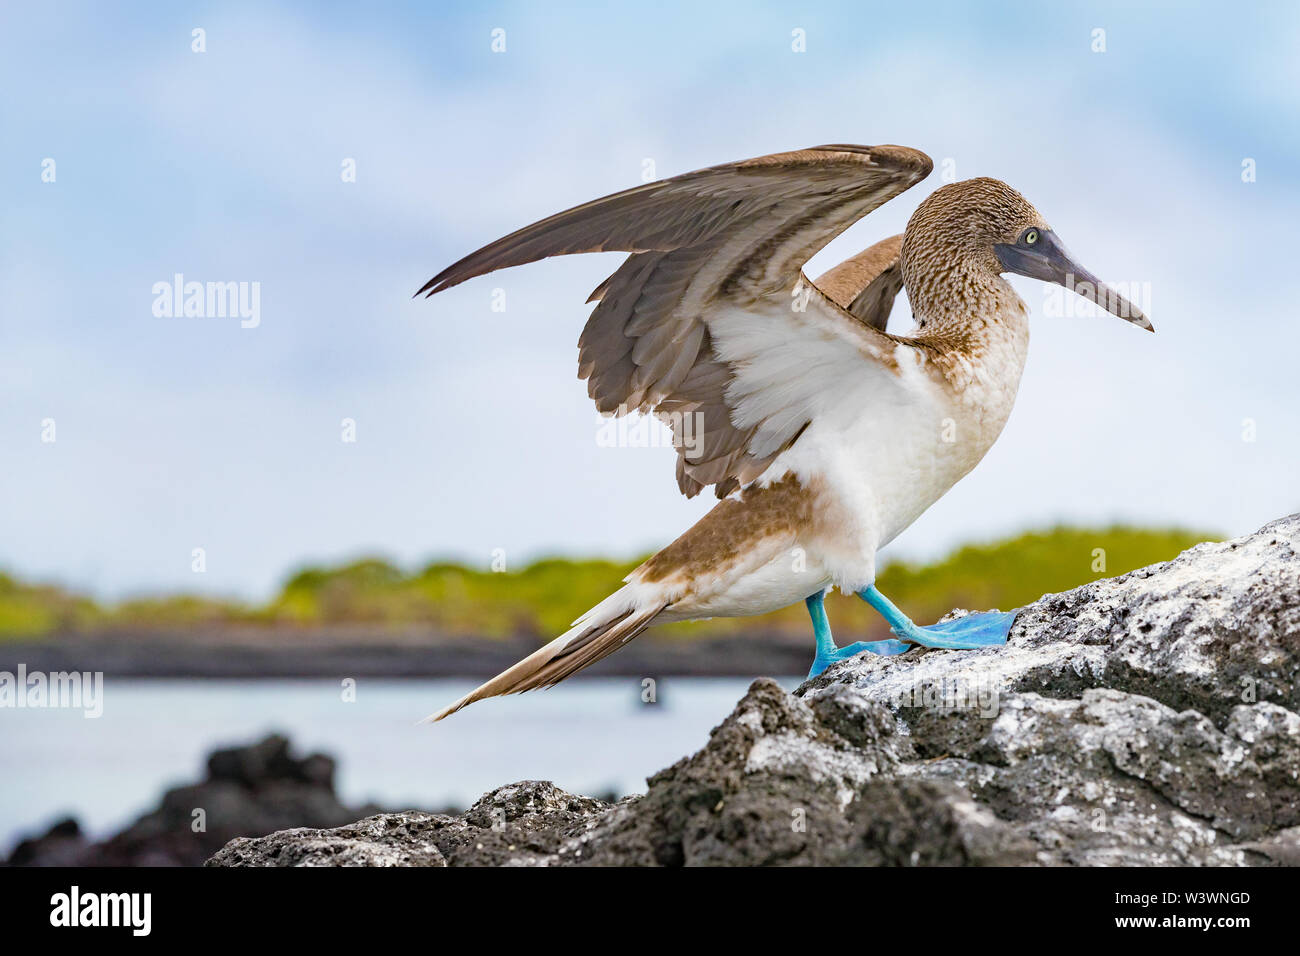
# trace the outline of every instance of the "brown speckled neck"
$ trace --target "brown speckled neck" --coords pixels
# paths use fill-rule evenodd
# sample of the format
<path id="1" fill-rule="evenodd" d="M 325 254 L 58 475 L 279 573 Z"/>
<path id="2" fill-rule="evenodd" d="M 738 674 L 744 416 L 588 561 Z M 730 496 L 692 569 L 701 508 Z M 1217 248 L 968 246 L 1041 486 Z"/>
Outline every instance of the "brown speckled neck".
<path id="1" fill-rule="evenodd" d="M 1028 226 L 1048 228 L 1037 211 L 1017 191 L 996 179 L 978 178 L 943 186 L 924 201 L 909 220 L 902 245 L 901 258 L 905 288 L 919 327 L 924 331 L 971 325 L 973 333 L 990 323 L 1014 321 L 1023 315 L 1023 304 L 1001 274 L 1004 270 L 994 251 L 995 243 L 1012 242 Z"/>

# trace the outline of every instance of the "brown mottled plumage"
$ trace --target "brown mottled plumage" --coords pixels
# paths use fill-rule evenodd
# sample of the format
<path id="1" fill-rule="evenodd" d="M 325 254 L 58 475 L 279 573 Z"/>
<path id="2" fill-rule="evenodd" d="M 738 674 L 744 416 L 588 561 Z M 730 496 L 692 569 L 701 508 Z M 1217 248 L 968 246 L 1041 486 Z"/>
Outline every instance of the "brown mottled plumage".
<path id="1" fill-rule="evenodd" d="M 1003 276 L 1008 270 L 1068 285 L 1142 328 L 1152 328 L 1143 315 L 1075 264 L 1035 209 L 1007 184 L 984 177 L 941 187 L 918 207 L 903 234 L 878 243 L 811 282 L 800 271 L 814 253 L 859 218 L 929 174 L 931 159 L 907 147 L 834 145 L 726 164 L 631 189 L 557 214 L 486 246 L 433 277 L 420 291 L 431 294 L 478 275 L 554 255 L 610 249 L 631 254 L 590 296 L 595 306 L 579 341 L 579 375 L 602 413 L 652 412 L 669 423 L 678 441 L 677 480 L 687 497 L 712 484 L 722 501 L 698 523 L 627 576 L 627 585 L 587 613 L 566 633 L 436 715 L 437 720 L 478 699 L 552 684 L 608 655 L 655 622 L 764 613 L 832 586 L 855 592 L 874 581 L 875 554 L 974 466 L 999 435 L 1014 402 L 1028 343 L 1028 311 Z M 884 331 L 890 307 L 905 287 L 918 326 L 910 337 Z"/>
<path id="2" fill-rule="evenodd" d="M 775 534 L 786 535 L 792 547 L 800 532 L 811 527 L 819 520 L 815 495 L 791 475 L 767 485 L 752 484 L 741 491 L 737 497 L 724 499 L 685 533 L 645 561 L 633 573 L 648 582 L 660 582 L 675 576 L 685 582 L 716 572 L 732 561 L 739 559 L 754 541 Z"/>
<path id="3" fill-rule="evenodd" d="M 992 250 L 995 243 L 1012 242 L 1028 227 L 1048 228 L 1039 213 L 1014 189 L 995 179 L 977 178 L 942 186 L 921 203 L 908 222 L 901 251 L 904 283 L 920 328 L 949 321 L 965 324 L 983 312 L 979 307 L 987 299 L 1003 296 L 1003 269 Z"/>

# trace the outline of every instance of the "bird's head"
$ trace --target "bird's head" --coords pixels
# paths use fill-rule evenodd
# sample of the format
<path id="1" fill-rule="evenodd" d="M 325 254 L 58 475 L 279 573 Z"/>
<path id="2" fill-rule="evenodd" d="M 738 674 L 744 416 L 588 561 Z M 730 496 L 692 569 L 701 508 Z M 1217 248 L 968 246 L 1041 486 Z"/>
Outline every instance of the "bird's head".
<path id="1" fill-rule="evenodd" d="M 989 277 L 1013 273 L 1058 284 L 1090 300 L 1115 315 L 1152 332 L 1154 327 L 1138 308 L 1104 284 L 1075 260 L 1041 215 L 1023 196 L 1002 181 L 982 177 L 949 184 L 935 191 L 917 209 L 907 224 L 902 250 L 904 281 L 911 297 L 915 284 L 921 292 L 937 275 L 977 282 L 981 275 Z"/>

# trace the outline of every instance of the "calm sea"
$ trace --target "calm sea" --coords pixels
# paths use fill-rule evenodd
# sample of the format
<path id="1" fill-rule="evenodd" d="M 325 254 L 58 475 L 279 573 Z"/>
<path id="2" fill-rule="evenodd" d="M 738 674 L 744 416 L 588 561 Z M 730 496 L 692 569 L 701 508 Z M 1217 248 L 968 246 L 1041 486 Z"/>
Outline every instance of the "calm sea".
<path id="1" fill-rule="evenodd" d="M 7 854 L 20 837 L 39 831 L 59 817 L 73 814 L 93 837 L 107 836 L 155 806 L 164 788 L 197 781 L 204 775 L 206 754 L 215 747 L 247 744 L 272 731 L 287 734 L 299 755 L 320 749 L 338 760 L 336 785 L 345 803 L 429 809 L 467 805 L 489 789 L 522 779 L 547 779 L 570 791 L 586 794 L 645 792 L 645 778 L 705 744 L 709 731 L 728 714 L 751 682 L 743 679 L 665 678 L 658 681 L 656 704 L 643 703 L 640 680 L 611 678 L 572 682 L 553 689 L 479 703 L 437 725 L 416 725 L 418 720 L 464 694 L 475 680 L 360 680 L 352 703 L 344 700 L 340 684 L 332 681 L 110 680 L 104 686 L 103 716 L 91 720 L 72 710 L 0 709 L 0 854 Z M 781 682 L 791 689 L 800 681 L 793 677 Z"/>

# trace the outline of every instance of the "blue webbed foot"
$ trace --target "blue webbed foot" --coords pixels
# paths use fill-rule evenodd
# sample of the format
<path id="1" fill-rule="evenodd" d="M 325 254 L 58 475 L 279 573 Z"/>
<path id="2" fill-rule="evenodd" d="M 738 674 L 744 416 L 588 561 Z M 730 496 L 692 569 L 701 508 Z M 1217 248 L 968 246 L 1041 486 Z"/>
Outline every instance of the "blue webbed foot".
<path id="1" fill-rule="evenodd" d="M 1010 630 L 1018 612 L 979 612 L 949 621 L 927 626 L 916 625 L 872 585 L 858 594 L 886 618 L 892 631 L 900 641 L 930 648 L 945 649 L 972 649 L 1005 644 Z"/>
<path id="2" fill-rule="evenodd" d="M 818 592 L 805 600 L 813 623 L 816 642 L 816 655 L 808 676 L 811 680 L 832 664 L 866 652 L 882 655 L 892 655 L 904 653 L 911 645 L 894 639 L 868 642 L 857 642 L 842 648 L 835 646 L 824 607 L 824 592 Z"/>
<path id="3" fill-rule="evenodd" d="M 819 646 L 817 654 L 808 675 L 809 680 L 820 674 L 832 664 L 858 655 L 865 652 L 885 656 L 905 653 L 912 645 L 899 640 L 890 639 L 870 642 L 856 642 L 841 648 L 825 649 Z"/>
<path id="4" fill-rule="evenodd" d="M 902 641 L 931 648 L 948 649 L 972 649 L 1005 644 L 1017 612 L 981 612 L 934 625 L 919 626 L 909 621 L 899 626 L 891 626 L 891 631 Z"/>

